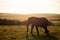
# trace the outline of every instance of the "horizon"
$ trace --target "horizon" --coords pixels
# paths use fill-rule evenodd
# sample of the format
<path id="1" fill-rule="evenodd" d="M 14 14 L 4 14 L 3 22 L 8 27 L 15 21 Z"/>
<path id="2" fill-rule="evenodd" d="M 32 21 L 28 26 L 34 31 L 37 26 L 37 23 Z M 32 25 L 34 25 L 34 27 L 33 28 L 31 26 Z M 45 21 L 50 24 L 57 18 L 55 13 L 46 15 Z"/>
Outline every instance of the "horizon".
<path id="1" fill-rule="evenodd" d="M 30 17 L 41 17 L 39 18 L 44 17 L 45 17 L 49 19 L 53 19 L 56 18 L 54 19 L 59 19 L 60 14 L 59 16 L 59 14 L 24 14 L 26 15 L 20 14 L 11 14 L 3 13 L 5 14 L 0 14 L 0 18 L 2 19 L 6 19 L 17 20 L 23 21 L 28 19 Z M 54 18 L 52 18 L 52 17 L 53 17 Z"/>
<path id="2" fill-rule="evenodd" d="M 24 13 L 7 13 L 1 12 L 0 14 L 19 14 L 23 15 L 34 14 L 60 14 L 60 13 L 26 13 L 28 14 Z"/>

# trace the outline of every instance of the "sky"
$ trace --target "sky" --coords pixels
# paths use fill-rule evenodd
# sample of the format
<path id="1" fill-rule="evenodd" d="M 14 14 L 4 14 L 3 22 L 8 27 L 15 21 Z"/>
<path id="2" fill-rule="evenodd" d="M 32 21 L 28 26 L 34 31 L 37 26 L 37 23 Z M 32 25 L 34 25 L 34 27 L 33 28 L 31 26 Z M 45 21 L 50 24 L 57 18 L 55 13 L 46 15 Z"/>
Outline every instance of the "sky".
<path id="1" fill-rule="evenodd" d="M 26 14 L 39 13 L 55 13 L 60 14 L 60 0 L 0 0 L 0 13 L 13 13 Z"/>

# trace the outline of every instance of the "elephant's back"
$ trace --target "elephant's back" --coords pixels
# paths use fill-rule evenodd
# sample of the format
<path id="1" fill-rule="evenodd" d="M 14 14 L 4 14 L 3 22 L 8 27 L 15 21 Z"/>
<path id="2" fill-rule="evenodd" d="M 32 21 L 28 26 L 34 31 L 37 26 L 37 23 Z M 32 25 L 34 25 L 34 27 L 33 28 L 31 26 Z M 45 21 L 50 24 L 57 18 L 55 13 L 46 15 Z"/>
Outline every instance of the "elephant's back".
<path id="1" fill-rule="evenodd" d="M 34 17 L 30 17 L 28 20 L 29 23 L 35 25 L 40 26 L 44 26 L 49 24 L 49 21 L 45 18 L 40 18 Z"/>

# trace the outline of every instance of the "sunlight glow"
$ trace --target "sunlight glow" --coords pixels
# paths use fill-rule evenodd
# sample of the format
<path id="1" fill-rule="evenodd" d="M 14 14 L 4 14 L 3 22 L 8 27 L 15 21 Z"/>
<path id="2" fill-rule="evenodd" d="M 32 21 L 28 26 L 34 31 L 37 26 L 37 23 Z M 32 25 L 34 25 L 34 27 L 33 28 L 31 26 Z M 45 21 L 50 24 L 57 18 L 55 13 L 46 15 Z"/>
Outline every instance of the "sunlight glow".
<path id="1" fill-rule="evenodd" d="M 60 13 L 60 0 L 0 0 L 0 13 L 16 13 L 25 14 L 38 13 Z"/>

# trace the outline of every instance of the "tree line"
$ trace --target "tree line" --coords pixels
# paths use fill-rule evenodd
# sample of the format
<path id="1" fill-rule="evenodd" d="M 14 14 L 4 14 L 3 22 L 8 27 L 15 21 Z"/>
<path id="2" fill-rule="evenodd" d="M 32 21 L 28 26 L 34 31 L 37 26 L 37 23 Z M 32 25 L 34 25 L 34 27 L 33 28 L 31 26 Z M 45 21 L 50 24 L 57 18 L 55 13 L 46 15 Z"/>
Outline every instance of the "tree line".
<path id="1" fill-rule="evenodd" d="M 17 20 L 12 20 L 4 19 L 0 19 L 0 25 L 21 25 L 21 21 Z"/>

